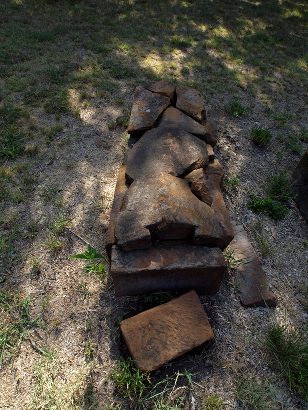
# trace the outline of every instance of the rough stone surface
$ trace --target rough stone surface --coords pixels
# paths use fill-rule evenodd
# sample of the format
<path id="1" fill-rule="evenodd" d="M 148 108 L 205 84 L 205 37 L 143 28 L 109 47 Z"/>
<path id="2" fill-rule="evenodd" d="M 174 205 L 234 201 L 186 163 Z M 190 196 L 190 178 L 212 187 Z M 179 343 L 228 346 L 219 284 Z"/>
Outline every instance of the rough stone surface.
<path id="1" fill-rule="evenodd" d="M 205 135 L 204 140 L 205 138 L 206 142 L 212 146 L 215 146 L 217 142 L 218 137 L 217 134 L 217 128 L 215 123 L 211 121 L 207 121 L 202 125 L 204 125 L 205 131 Z"/>
<path id="2" fill-rule="evenodd" d="M 169 107 L 163 114 L 159 122 L 158 127 L 177 127 L 200 137 L 208 142 L 206 138 L 207 132 L 205 127 L 190 117 L 185 114 L 181 111 L 173 107 Z"/>
<path id="3" fill-rule="evenodd" d="M 293 174 L 294 186 L 295 192 L 296 190 L 297 195 L 295 199 L 299 209 L 308 224 L 308 150 L 307 150 L 297 166 Z"/>
<path id="4" fill-rule="evenodd" d="M 164 172 L 172 175 L 179 176 L 191 170 L 206 166 L 208 162 L 206 143 L 198 138 L 184 131 L 174 128 L 163 128 L 159 127 L 148 131 L 144 134 L 128 153 L 126 175 L 128 180 L 131 182 L 139 177 L 151 176 L 159 172 Z"/>
<path id="5" fill-rule="evenodd" d="M 202 245 L 225 248 L 231 240 L 224 226 L 218 218 L 214 209 L 198 199 L 191 191 L 187 181 L 167 174 L 160 174 L 153 177 L 141 178 L 135 180 L 127 191 L 124 208 L 118 215 L 116 222 L 115 234 L 117 239 L 117 244 L 126 251 L 150 248 L 152 241 L 167 241 L 182 240 Z M 216 192 L 213 188 L 212 198 L 217 197 Z"/>
<path id="6" fill-rule="evenodd" d="M 209 161 L 213 161 L 215 158 L 215 154 L 213 148 L 210 144 L 207 144 L 207 150 Z"/>
<path id="7" fill-rule="evenodd" d="M 203 344 L 213 339 L 214 335 L 206 314 L 195 291 L 191 291 L 171 301 L 141 313 L 135 316 L 122 321 L 120 324 L 120 328 L 129 350 L 138 368 L 148 372 L 155 370 L 162 366 L 166 363 Z"/>
<path id="8" fill-rule="evenodd" d="M 235 228 L 236 235 L 229 246 L 230 249 L 233 253 L 234 258 L 239 261 L 239 265 L 236 268 L 236 284 L 241 302 L 245 306 L 249 307 L 260 306 L 267 306 L 272 307 L 276 306 L 276 299 L 269 287 L 266 275 L 243 227 L 240 225 Z"/>
<path id="9" fill-rule="evenodd" d="M 206 182 L 206 186 L 207 186 L 212 199 L 211 207 L 214 211 L 216 216 L 223 228 L 226 241 L 228 245 L 234 236 L 234 232 L 232 224 L 230 218 L 229 213 L 226 207 L 221 188 L 222 188 L 222 182 L 224 173 L 221 165 L 217 159 L 215 159 L 211 162 L 210 162 L 205 171 Z"/>
<path id="10" fill-rule="evenodd" d="M 146 88 L 151 91 L 165 96 L 169 98 L 172 100 L 174 99 L 175 91 L 175 86 L 171 84 L 164 81 L 159 81 L 152 84 L 150 86 Z"/>
<path id="11" fill-rule="evenodd" d="M 116 294 L 120 296 L 127 295 L 135 295 L 153 292 L 170 291 L 184 291 L 193 289 L 197 290 L 200 294 L 213 294 L 218 291 L 220 285 L 224 274 L 226 271 L 226 263 L 222 251 L 218 248 L 211 248 L 203 246 L 184 244 L 179 244 L 170 246 L 159 245 L 145 250 L 139 250 L 128 252 L 122 250 L 116 246 L 112 246 L 111 269 L 111 273 L 114 282 Z"/>
<path id="12" fill-rule="evenodd" d="M 168 97 L 152 92 L 141 87 L 137 87 L 135 91 L 133 105 L 129 122 L 128 129 L 128 133 L 139 132 L 152 128 L 155 124 L 161 114 L 170 104 L 170 100 Z"/>
<path id="13" fill-rule="evenodd" d="M 111 256 L 111 247 L 116 243 L 115 234 L 115 221 L 117 216 L 121 209 L 125 195 L 128 189 L 125 183 L 125 174 L 126 166 L 122 165 L 119 170 L 118 177 L 114 194 L 114 198 L 112 207 L 110 215 L 110 219 L 108 228 L 106 236 L 106 249 L 109 260 Z"/>
<path id="14" fill-rule="evenodd" d="M 200 122 L 206 118 L 204 103 L 204 101 L 199 91 L 189 87 L 176 87 L 176 92 L 177 98 L 176 103 L 176 107 L 180 110 L 184 112 L 196 120 Z"/>
<path id="15" fill-rule="evenodd" d="M 197 196 L 200 200 L 204 202 L 210 206 L 212 205 L 213 199 L 210 192 L 208 187 L 207 182 L 205 175 L 205 170 L 201 168 L 202 169 L 197 169 L 188 174 L 185 178 L 189 183 L 192 193 Z"/>

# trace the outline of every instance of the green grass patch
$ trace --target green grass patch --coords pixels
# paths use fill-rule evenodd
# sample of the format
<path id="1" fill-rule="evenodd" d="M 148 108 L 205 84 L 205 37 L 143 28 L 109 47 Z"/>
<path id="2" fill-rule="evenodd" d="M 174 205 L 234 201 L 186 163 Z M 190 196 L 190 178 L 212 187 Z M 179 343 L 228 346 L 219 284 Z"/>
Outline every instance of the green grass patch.
<path id="1" fill-rule="evenodd" d="M 243 377 L 238 380 L 236 386 L 236 397 L 245 410 L 276 410 L 281 409 L 276 399 L 276 391 L 274 387 L 267 381 L 261 381 L 255 378 Z"/>
<path id="2" fill-rule="evenodd" d="M 248 208 L 252 210 L 253 212 L 258 213 L 262 213 L 266 214 L 275 220 L 279 220 L 284 218 L 289 212 L 288 208 L 283 204 L 278 201 L 272 199 L 268 197 L 259 197 L 252 195 L 248 203 Z"/>
<path id="3" fill-rule="evenodd" d="M 232 99 L 226 106 L 226 112 L 231 116 L 236 117 L 240 117 L 247 113 L 248 109 L 244 106 L 242 105 L 238 99 Z"/>
<path id="4" fill-rule="evenodd" d="M 251 132 L 251 137 L 253 142 L 258 146 L 262 147 L 266 147 L 270 142 L 272 138 L 272 135 L 270 131 L 266 129 L 260 128 L 253 128 Z"/>
<path id="5" fill-rule="evenodd" d="M 202 401 L 202 405 L 201 409 L 204 410 L 222 410 L 224 406 L 224 402 L 223 401 L 218 395 L 214 394 L 210 394 Z"/>
<path id="6" fill-rule="evenodd" d="M 302 396 L 306 400 L 308 400 L 308 344 L 306 339 L 302 336 L 294 332 L 288 333 L 284 327 L 276 325 L 269 329 L 267 336 L 266 344 L 274 360 L 274 363 L 286 378 L 291 388 Z"/>
<path id="7" fill-rule="evenodd" d="M 240 178 L 238 176 L 235 176 L 231 177 L 225 178 L 224 183 L 225 186 L 229 188 L 233 189 L 237 188 L 240 184 Z"/>
<path id="8" fill-rule="evenodd" d="M 102 280 L 104 279 L 105 275 L 106 264 L 106 260 L 104 256 L 97 251 L 95 249 L 88 245 L 85 251 L 81 253 L 72 255 L 71 258 L 76 259 L 78 259 L 86 261 L 87 263 L 84 268 L 86 273 L 94 273 Z"/>
<path id="9" fill-rule="evenodd" d="M 286 173 L 284 172 L 271 176 L 268 182 L 268 186 L 267 191 L 270 198 L 277 201 L 286 202 L 291 199 L 294 199 L 295 196 L 290 179 Z"/>

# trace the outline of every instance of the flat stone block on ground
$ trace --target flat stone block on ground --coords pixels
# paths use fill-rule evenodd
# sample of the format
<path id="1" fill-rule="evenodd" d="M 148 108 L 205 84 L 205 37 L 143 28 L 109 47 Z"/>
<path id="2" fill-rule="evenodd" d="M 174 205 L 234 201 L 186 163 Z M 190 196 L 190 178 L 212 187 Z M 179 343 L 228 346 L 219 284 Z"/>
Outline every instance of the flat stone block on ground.
<path id="1" fill-rule="evenodd" d="M 199 91 L 189 87 L 176 87 L 176 92 L 177 98 L 176 103 L 176 107 L 190 116 L 196 120 L 200 122 L 206 118 L 205 107 L 204 101 Z"/>
<path id="2" fill-rule="evenodd" d="M 175 86 L 165 81 L 160 81 L 156 82 L 147 87 L 147 89 L 153 92 L 166 96 L 170 98 L 170 100 L 173 100 L 175 93 Z"/>
<path id="3" fill-rule="evenodd" d="M 123 251 L 116 246 L 112 246 L 111 263 L 111 273 L 115 287 L 115 291 L 118 296 L 143 294 L 147 293 L 167 291 L 185 291 L 194 289 L 201 294 L 213 294 L 217 292 L 226 271 L 226 263 L 222 251 L 218 248 L 212 248 L 201 246 L 181 244 L 170 246 L 158 246 L 147 249 L 127 252 Z"/>
<path id="4" fill-rule="evenodd" d="M 150 372 L 155 370 L 162 366 L 166 363 L 213 339 L 214 335 L 206 314 L 195 291 L 191 291 L 169 302 L 156 307 L 125 320 L 120 323 L 120 328 L 125 341 L 132 356 L 138 368 L 144 371 Z"/>
<path id="5" fill-rule="evenodd" d="M 235 226 L 235 236 L 229 247 L 233 252 L 234 259 L 239 260 L 239 266 L 236 267 L 236 286 L 237 286 L 241 302 L 245 306 L 250 307 L 261 306 L 268 307 L 266 306 L 272 307 L 276 306 L 277 302 L 273 292 L 269 289 L 268 280 L 257 255 L 254 250 L 242 225 Z"/>

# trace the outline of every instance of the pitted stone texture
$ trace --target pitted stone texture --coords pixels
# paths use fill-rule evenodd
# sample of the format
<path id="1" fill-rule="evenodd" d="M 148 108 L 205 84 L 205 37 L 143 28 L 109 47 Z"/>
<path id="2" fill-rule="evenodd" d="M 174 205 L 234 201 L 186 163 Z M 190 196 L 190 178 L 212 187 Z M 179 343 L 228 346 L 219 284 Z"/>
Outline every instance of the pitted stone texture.
<path id="1" fill-rule="evenodd" d="M 187 244 L 179 244 L 171 246 L 159 245 L 148 249 L 126 252 L 115 246 L 112 247 L 111 263 L 111 273 L 115 287 L 115 291 L 118 296 L 144 294 L 146 293 L 168 291 L 184 291 L 195 289 L 201 294 L 213 294 L 217 292 L 227 268 L 222 251 L 218 248 L 213 248 Z"/>
<path id="2" fill-rule="evenodd" d="M 176 127 L 198 136 L 206 141 L 206 128 L 190 117 L 185 114 L 181 111 L 173 107 L 170 107 L 165 110 L 159 122 L 158 127 Z"/>
<path id="3" fill-rule="evenodd" d="M 240 225 L 235 228 L 236 234 L 228 249 L 232 251 L 235 259 L 239 260 L 241 263 L 236 268 L 236 285 L 238 289 L 241 302 L 244 306 L 250 307 L 259 306 L 267 306 L 272 307 L 276 306 L 276 299 L 269 287 L 266 275 L 243 227 Z"/>
<path id="4" fill-rule="evenodd" d="M 199 91 L 189 87 L 176 87 L 176 92 L 177 98 L 176 103 L 176 107 L 180 110 L 184 112 L 196 120 L 200 122 L 206 118 L 204 103 L 204 101 Z"/>
<path id="5" fill-rule="evenodd" d="M 152 84 L 150 86 L 146 88 L 151 91 L 165 96 L 173 100 L 175 93 L 175 86 L 171 84 L 164 81 L 159 81 Z"/>
<path id="6" fill-rule="evenodd" d="M 307 222 L 308 224 L 308 150 L 307 150 L 297 166 L 293 174 L 294 188 L 297 194 L 295 200 L 298 206 L 301 213 Z"/>
<path id="7" fill-rule="evenodd" d="M 126 175 L 129 182 L 141 177 L 150 176 L 161 172 L 168 173 L 175 176 L 179 176 L 191 170 L 207 166 L 208 160 L 206 143 L 198 138 L 182 130 L 173 128 L 163 128 L 159 127 L 148 131 L 144 134 L 128 153 Z"/>
<path id="8" fill-rule="evenodd" d="M 206 182 L 206 186 L 207 186 L 212 199 L 211 207 L 215 212 L 216 216 L 224 230 L 225 240 L 226 245 L 230 243 L 234 236 L 233 227 L 230 218 L 229 213 L 226 207 L 221 188 L 222 188 L 222 181 L 224 173 L 221 165 L 217 159 L 215 159 L 211 162 L 210 162 L 205 171 Z"/>
<path id="9" fill-rule="evenodd" d="M 118 246 L 127 251 L 150 248 L 152 240 L 161 241 L 183 240 L 197 244 L 225 248 L 230 241 L 228 233 L 216 215 L 214 209 L 198 199 L 191 191 L 187 181 L 167 174 L 161 174 L 151 177 L 136 179 L 129 188 L 126 195 L 124 209 L 118 214 L 115 231 Z"/>
<path id="10" fill-rule="evenodd" d="M 161 114 L 170 104 L 170 99 L 162 95 L 154 93 L 141 87 L 137 87 L 134 94 L 134 100 L 130 118 L 128 128 L 128 133 L 139 132 L 152 128 L 155 124 Z"/>
<path id="11" fill-rule="evenodd" d="M 129 350 L 137 366 L 140 370 L 150 372 L 157 369 L 166 363 L 203 344 L 213 339 L 214 335 L 206 314 L 195 291 L 191 291 L 171 301 L 141 313 L 125 320 L 120 323 L 120 328 Z"/>
<path id="12" fill-rule="evenodd" d="M 197 169 L 188 174 L 185 178 L 188 182 L 189 182 L 192 193 L 197 196 L 200 200 L 204 202 L 210 206 L 212 205 L 213 199 L 210 192 L 208 187 L 207 182 L 205 175 L 205 170 L 201 168 L 202 169 Z"/>
<path id="13" fill-rule="evenodd" d="M 114 198 L 110 216 L 109 224 L 106 236 L 106 249 L 109 260 L 111 256 L 111 247 L 116 243 L 115 234 L 115 221 L 117 216 L 121 209 L 125 195 L 128 189 L 125 183 L 125 174 L 126 166 L 122 164 L 118 173 L 118 177 L 114 194 Z"/>

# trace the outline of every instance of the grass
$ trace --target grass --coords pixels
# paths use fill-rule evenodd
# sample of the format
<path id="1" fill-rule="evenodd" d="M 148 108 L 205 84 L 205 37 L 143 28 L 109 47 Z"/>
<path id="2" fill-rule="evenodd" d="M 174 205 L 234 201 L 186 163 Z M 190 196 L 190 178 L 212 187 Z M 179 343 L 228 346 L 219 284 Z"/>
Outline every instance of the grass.
<path id="1" fill-rule="evenodd" d="M 215 394 L 210 394 L 202 401 L 202 405 L 201 409 L 204 410 L 222 410 L 224 406 L 224 402 L 220 397 Z"/>
<path id="2" fill-rule="evenodd" d="M 236 392 L 236 397 L 245 410 L 278 410 L 280 407 L 277 402 L 276 397 L 276 392 L 274 387 L 267 381 L 261 381 L 255 378 L 243 377 L 237 381 Z"/>
<path id="3" fill-rule="evenodd" d="M 276 325 L 270 328 L 267 334 L 267 338 L 266 343 L 274 363 L 288 381 L 290 388 L 297 392 L 299 394 L 306 400 L 308 400 L 308 343 L 306 337 L 294 332 L 287 332 L 286 328 Z"/>
<path id="4" fill-rule="evenodd" d="M 132 399 L 141 399 L 142 396 L 145 390 L 150 384 L 150 378 L 148 374 L 142 372 L 134 366 L 133 360 L 129 358 L 126 360 L 121 360 L 118 364 L 117 369 L 112 373 L 112 377 L 117 387 L 123 396 Z"/>
<path id="5" fill-rule="evenodd" d="M 237 99 L 232 99 L 226 106 L 226 112 L 231 116 L 236 117 L 240 117 L 242 116 L 248 111 L 247 108 L 242 105 Z"/>
<path id="6" fill-rule="evenodd" d="M 290 179 L 286 173 L 282 171 L 282 173 L 272 175 L 269 179 L 268 184 L 267 190 L 268 196 L 274 200 L 282 202 L 286 202 L 291 199 L 294 199 L 295 196 Z"/>
<path id="7" fill-rule="evenodd" d="M 240 184 L 240 178 L 238 176 L 235 176 L 227 178 L 224 181 L 225 186 L 226 186 L 231 189 L 236 189 Z"/>
<path id="8" fill-rule="evenodd" d="M 106 261 L 105 257 L 89 245 L 88 245 L 85 251 L 81 253 L 77 254 L 71 255 L 71 258 L 76 259 L 87 261 L 87 263 L 84 268 L 86 273 L 95 273 L 102 280 L 104 279 L 105 275 L 105 267 Z"/>
<path id="9" fill-rule="evenodd" d="M 278 220 L 283 219 L 287 215 L 289 211 L 287 207 L 283 204 L 278 201 L 272 199 L 268 197 L 259 197 L 252 195 L 247 205 L 249 209 L 256 213 L 262 213 L 267 215 L 273 219 Z"/>
<path id="10" fill-rule="evenodd" d="M 228 248 L 224 251 L 224 257 L 228 264 L 228 265 L 231 269 L 235 269 L 243 264 L 245 264 L 249 262 L 250 261 L 245 258 L 241 259 L 237 259 L 235 256 L 235 255 L 234 251 Z"/>
<path id="11" fill-rule="evenodd" d="M 270 142 L 272 138 L 272 135 L 270 131 L 266 129 L 260 128 L 253 128 L 251 132 L 251 136 L 252 140 L 255 144 L 256 145 L 262 147 L 266 147 Z"/>
<path id="12" fill-rule="evenodd" d="M 269 257 L 273 255 L 272 249 L 267 239 L 261 222 L 259 220 L 252 228 L 252 232 L 255 240 L 257 244 L 259 250 L 263 258 L 268 257 Z"/>

